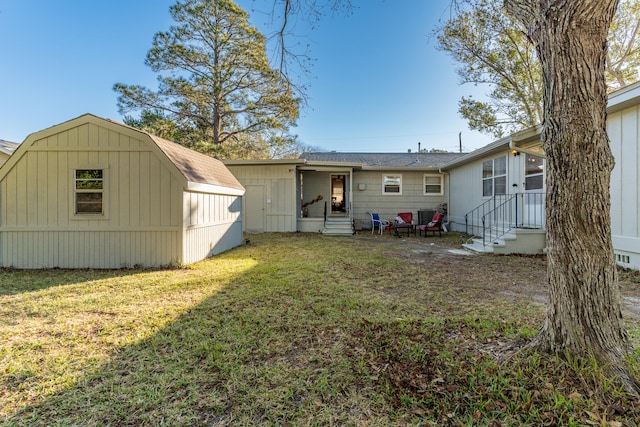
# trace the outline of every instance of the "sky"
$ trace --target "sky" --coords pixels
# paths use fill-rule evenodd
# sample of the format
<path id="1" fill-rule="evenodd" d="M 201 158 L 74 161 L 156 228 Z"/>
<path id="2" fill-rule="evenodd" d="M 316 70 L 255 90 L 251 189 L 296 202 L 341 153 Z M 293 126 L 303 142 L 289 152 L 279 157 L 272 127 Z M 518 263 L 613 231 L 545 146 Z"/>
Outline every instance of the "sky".
<path id="1" fill-rule="evenodd" d="M 303 21 L 296 26 L 297 42 L 309 45 L 308 51 L 314 62 L 308 80 L 308 104 L 301 112 L 297 127 L 292 130 L 302 143 L 327 151 L 352 152 L 404 152 L 420 148 L 459 151 L 461 138 L 463 151 L 471 151 L 492 142 L 491 137 L 470 130 L 457 111 L 458 100 L 465 94 L 482 100 L 484 89 L 459 83 L 455 64 L 447 54 L 436 49 L 432 33 L 439 21 L 448 18 L 450 0 L 351 0 L 355 6 L 352 12 L 328 13 L 310 29 Z M 120 121 L 114 83 L 139 84 L 156 89 L 156 74 L 143 63 L 155 33 L 167 30 L 172 23 L 168 9 L 176 0 L 0 0 L 0 139 L 21 142 L 30 134 L 87 113 Z M 251 23 L 265 32 L 269 18 L 263 11 L 269 11 L 272 0 L 235 0 L 239 5 L 251 13 Z"/>

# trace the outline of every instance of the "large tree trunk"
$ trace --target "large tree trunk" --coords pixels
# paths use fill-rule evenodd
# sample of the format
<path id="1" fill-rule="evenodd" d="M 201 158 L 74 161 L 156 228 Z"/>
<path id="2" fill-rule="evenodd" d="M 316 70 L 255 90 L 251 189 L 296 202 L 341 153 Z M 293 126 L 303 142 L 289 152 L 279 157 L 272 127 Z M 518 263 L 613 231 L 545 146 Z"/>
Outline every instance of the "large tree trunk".
<path id="1" fill-rule="evenodd" d="M 544 94 L 544 124 L 542 142 L 547 158 L 547 235 L 548 279 L 550 298 L 545 324 L 534 343 L 546 350 L 586 357 L 593 355 L 624 380 L 629 390 L 637 392 L 637 383 L 628 373 L 624 361 L 628 348 L 627 337 L 623 326 L 610 226 L 610 176 L 614 163 L 606 130 L 606 111 L 607 95 L 605 77 L 606 43 L 607 33 L 619 0 L 504 0 L 508 11 L 523 23 L 537 48 L 543 70 Z"/>

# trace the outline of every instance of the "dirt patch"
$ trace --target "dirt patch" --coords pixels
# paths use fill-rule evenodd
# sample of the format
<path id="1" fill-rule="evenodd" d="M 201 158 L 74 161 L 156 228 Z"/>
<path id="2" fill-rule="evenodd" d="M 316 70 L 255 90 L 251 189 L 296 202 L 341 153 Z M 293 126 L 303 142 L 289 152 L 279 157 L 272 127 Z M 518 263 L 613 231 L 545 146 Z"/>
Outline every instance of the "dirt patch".
<path id="1" fill-rule="evenodd" d="M 463 235 L 455 233 L 446 233 L 441 237 L 407 236 L 397 237 L 386 233 L 382 235 L 361 235 L 357 238 L 387 245 L 389 249 L 385 251 L 385 255 L 423 266 L 432 266 L 429 274 L 441 277 L 443 282 L 458 288 L 465 293 L 465 298 L 469 297 L 469 290 L 475 290 L 485 297 L 489 294 L 514 300 L 545 304 L 548 300 L 546 277 L 547 261 L 544 255 L 535 256 L 479 254 L 462 248 Z M 619 274 L 619 282 L 623 315 L 636 320 L 640 320 L 640 271 L 620 269 Z"/>

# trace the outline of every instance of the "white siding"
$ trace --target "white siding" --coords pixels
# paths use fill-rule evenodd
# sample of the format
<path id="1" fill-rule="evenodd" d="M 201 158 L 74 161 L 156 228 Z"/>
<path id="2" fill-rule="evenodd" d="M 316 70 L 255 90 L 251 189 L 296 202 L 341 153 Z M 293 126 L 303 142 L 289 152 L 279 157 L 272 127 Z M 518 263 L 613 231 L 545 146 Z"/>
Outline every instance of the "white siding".
<path id="1" fill-rule="evenodd" d="M 449 179 L 450 187 L 450 194 L 448 208 L 448 217 L 450 230 L 465 232 L 465 215 L 470 211 L 483 202 L 482 191 L 482 159 L 471 163 L 465 164 L 450 171 Z"/>
<path id="2" fill-rule="evenodd" d="M 238 196 L 184 192 L 184 222 L 185 226 L 182 262 L 186 264 L 198 261 L 240 245 L 242 241 L 242 198 Z"/>
<path id="3" fill-rule="evenodd" d="M 448 209 L 448 217 L 450 228 L 455 231 L 465 232 L 465 215 L 480 205 L 491 197 L 483 197 L 483 184 L 482 173 L 483 161 L 507 155 L 507 170 L 506 191 L 508 195 L 524 191 L 523 183 L 522 164 L 526 155 L 515 156 L 507 149 L 499 152 L 492 152 L 481 158 L 454 168 L 449 171 L 449 189 L 450 193 Z"/>
<path id="4" fill-rule="evenodd" d="M 639 187 L 640 179 L 638 167 L 640 163 L 640 152 L 638 145 L 640 138 L 640 109 L 636 106 L 616 113 L 608 114 L 607 129 L 611 143 L 611 149 L 616 161 L 611 177 L 611 224 L 612 238 L 617 261 L 622 265 L 631 268 L 640 269 L 640 217 L 638 213 L 640 206 Z"/>

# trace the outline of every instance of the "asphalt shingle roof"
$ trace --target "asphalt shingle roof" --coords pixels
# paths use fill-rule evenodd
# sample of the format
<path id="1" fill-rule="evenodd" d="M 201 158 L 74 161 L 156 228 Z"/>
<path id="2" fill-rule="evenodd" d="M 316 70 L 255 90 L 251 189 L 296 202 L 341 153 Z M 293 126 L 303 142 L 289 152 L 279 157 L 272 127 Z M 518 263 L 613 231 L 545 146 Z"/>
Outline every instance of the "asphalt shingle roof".
<path id="1" fill-rule="evenodd" d="M 352 153 L 330 152 L 311 152 L 301 154 L 300 158 L 309 161 L 342 162 L 347 163 L 357 163 L 372 167 L 395 167 L 404 168 L 408 167 L 423 168 L 437 168 L 460 157 L 465 155 L 465 153 Z"/>
<path id="2" fill-rule="evenodd" d="M 182 173 L 188 181 L 199 183 L 210 184 L 230 188 L 243 190 L 244 188 L 240 183 L 221 161 L 209 156 L 192 150 L 171 141 L 166 140 L 150 134 L 149 135 L 157 145 Z"/>

